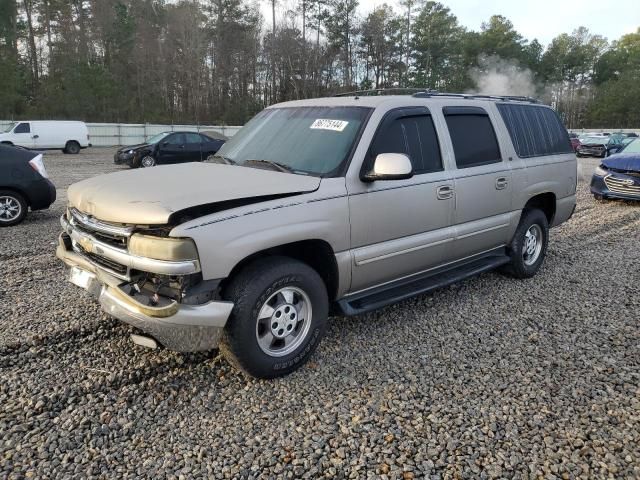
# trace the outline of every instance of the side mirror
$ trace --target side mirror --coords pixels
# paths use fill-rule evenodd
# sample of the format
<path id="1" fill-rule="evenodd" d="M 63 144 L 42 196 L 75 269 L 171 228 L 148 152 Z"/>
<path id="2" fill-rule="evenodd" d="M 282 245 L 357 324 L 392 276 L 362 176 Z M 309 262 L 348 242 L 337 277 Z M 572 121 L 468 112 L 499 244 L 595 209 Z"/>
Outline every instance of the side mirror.
<path id="1" fill-rule="evenodd" d="M 375 159 L 372 170 L 363 176 L 362 181 L 371 182 L 379 180 L 394 180 L 407 179 L 413 177 L 413 172 L 411 162 L 408 156 L 404 154 L 394 153 L 381 153 Z"/>

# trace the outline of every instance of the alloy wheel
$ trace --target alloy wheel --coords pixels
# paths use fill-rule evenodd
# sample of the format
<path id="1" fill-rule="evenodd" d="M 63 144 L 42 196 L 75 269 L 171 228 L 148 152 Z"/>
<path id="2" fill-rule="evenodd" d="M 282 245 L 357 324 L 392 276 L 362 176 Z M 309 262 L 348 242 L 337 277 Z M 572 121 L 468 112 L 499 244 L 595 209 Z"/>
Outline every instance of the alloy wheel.
<path id="1" fill-rule="evenodd" d="M 10 222 L 14 220 L 20 216 L 22 212 L 22 207 L 19 201 L 15 197 L 4 195 L 6 196 L 0 196 L 0 221 L 5 222 Z"/>
<path id="2" fill-rule="evenodd" d="M 141 166 L 146 168 L 153 167 L 156 163 L 154 158 L 152 156 L 148 155 L 142 158 L 141 162 Z"/>
<path id="3" fill-rule="evenodd" d="M 274 357 L 282 357 L 296 350 L 305 339 L 310 329 L 312 314 L 312 309 L 309 297 L 301 288 L 289 286 L 280 289 L 269 297 L 259 310 L 256 326 L 256 339 L 261 350 L 268 355 Z"/>
<path id="4" fill-rule="evenodd" d="M 525 235 L 522 254 L 525 265 L 530 266 L 536 263 L 542 250 L 543 242 L 543 237 L 542 230 L 538 224 L 534 224 L 530 226 Z"/>

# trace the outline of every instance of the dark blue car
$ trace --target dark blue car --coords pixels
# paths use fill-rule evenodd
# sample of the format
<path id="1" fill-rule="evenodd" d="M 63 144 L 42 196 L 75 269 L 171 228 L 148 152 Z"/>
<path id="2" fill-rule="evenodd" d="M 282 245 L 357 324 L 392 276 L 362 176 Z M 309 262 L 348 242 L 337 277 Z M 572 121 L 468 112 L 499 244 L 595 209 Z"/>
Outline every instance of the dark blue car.
<path id="1" fill-rule="evenodd" d="M 635 200 L 640 201 L 640 139 L 635 139 L 626 145 L 623 150 L 603 160 L 600 165 L 596 168 L 591 181 L 591 191 L 596 199 L 614 199 Z"/>

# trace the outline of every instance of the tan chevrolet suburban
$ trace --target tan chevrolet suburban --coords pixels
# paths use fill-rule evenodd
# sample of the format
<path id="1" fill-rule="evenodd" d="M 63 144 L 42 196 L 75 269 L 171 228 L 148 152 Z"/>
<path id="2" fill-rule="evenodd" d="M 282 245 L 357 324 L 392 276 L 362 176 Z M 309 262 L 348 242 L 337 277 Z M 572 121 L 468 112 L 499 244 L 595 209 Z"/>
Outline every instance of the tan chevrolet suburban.
<path id="1" fill-rule="evenodd" d="M 188 352 L 220 347 L 231 363 L 252 375 L 268 379 L 294 371 L 309 358 L 323 336 L 329 313 L 357 315 L 497 267 L 520 280 L 535 275 L 544 261 L 551 228 L 571 218 L 576 202 L 576 160 L 565 129 L 554 110 L 529 99 L 420 92 L 410 95 L 351 95 L 283 103 L 263 110 L 227 142 L 212 161 L 113 173 L 86 180 L 70 186 L 57 255 L 69 268 L 69 281 L 93 293 L 107 313 L 143 331 L 132 337 L 137 344 Z"/>

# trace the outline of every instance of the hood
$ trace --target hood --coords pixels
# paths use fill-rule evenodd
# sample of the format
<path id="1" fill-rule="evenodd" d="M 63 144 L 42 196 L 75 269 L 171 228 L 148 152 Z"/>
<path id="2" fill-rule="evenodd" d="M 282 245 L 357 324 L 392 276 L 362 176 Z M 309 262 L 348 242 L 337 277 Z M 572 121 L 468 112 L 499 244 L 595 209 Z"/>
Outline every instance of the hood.
<path id="1" fill-rule="evenodd" d="M 141 143 L 143 144 L 139 144 L 128 146 L 122 147 L 118 149 L 118 152 L 121 152 L 131 150 L 138 150 L 138 149 L 150 147 L 152 145 L 145 143 Z"/>
<path id="2" fill-rule="evenodd" d="M 161 225 L 169 223 L 171 215 L 194 207 L 211 206 L 224 202 L 236 207 L 241 200 L 290 195 L 314 191 L 319 187 L 320 178 L 231 165 L 200 163 L 186 163 L 182 164 L 119 172 L 94 177 L 71 185 L 67 191 L 69 205 L 100 220 L 108 222 L 144 225 Z"/>
<path id="3" fill-rule="evenodd" d="M 624 171 L 631 171 L 640 172 L 640 154 L 633 153 L 628 154 L 620 153 L 612 155 L 601 162 L 602 165 L 609 169 L 612 169 Z"/>

